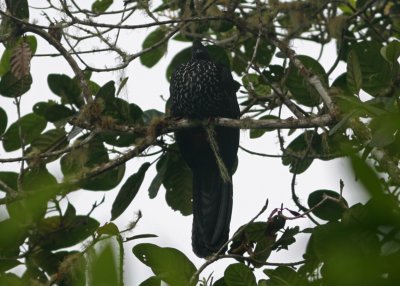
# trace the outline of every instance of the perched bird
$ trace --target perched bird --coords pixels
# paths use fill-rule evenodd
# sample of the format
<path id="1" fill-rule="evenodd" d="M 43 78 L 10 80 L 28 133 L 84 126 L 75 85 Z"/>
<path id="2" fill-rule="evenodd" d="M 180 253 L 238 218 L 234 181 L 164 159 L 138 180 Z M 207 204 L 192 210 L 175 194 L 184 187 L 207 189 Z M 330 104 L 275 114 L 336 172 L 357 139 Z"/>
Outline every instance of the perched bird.
<path id="1" fill-rule="evenodd" d="M 216 126 L 210 141 L 210 134 L 205 127 L 198 127 L 176 131 L 175 138 L 184 159 L 192 171 L 193 175 L 193 212 L 192 245 L 194 253 L 200 257 L 207 257 L 216 252 L 225 244 L 229 237 L 229 231 L 232 209 L 232 198 L 233 194 L 232 175 L 237 155 L 239 140 L 239 129 Z M 213 60 L 207 50 L 198 40 L 193 42 L 191 60 L 177 67 L 172 76 L 170 85 L 171 107 L 171 116 L 192 119 L 203 119 L 219 117 L 234 118 L 239 118 L 240 112 L 236 96 L 239 85 L 232 77 L 230 70 L 225 66 Z M 227 171 L 223 177 L 221 170 L 224 165 Z M 210 144 L 213 140 L 217 148 L 212 148 Z M 222 159 L 223 164 L 217 162 L 217 158 Z"/>

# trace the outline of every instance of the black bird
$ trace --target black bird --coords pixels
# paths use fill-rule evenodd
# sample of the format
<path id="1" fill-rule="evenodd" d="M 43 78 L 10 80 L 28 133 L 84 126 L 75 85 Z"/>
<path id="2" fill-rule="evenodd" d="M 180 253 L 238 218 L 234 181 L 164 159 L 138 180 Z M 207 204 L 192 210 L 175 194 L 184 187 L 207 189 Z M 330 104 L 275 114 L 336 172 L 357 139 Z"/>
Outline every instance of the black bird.
<path id="1" fill-rule="evenodd" d="M 204 127 L 185 129 L 175 132 L 175 137 L 183 157 L 192 171 L 193 175 L 193 212 L 192 245 L 194 253 L 200 257 L 207 257 L 216 252 L 225 244 L 229 237 L 229 227 L 231 218 L 233 189 L 232 184 L 232 175 L 237 155 L 239 140 L 239 129 L 216 126 L 214 130 L 214 140 L 219 148 L 211 148 L 209 134 Z M 192 119 L 203 119 L 219 117 L 234 118 L 239 118 L 240 112 L 236 96 L 239 85 L 232 77 L 230 70 L 225 66 L 213 60 L 207 50 L 197 39 L 193 43 L 191 60 L 177 67 L 172 76 L 170 85 L 171 107 L 171 115 L 175 117 L 182 117 Z M 224 180 L 216 159 L 215 150 L 218 150 L 219 157 L 223 162 L 228 174 Z"/>

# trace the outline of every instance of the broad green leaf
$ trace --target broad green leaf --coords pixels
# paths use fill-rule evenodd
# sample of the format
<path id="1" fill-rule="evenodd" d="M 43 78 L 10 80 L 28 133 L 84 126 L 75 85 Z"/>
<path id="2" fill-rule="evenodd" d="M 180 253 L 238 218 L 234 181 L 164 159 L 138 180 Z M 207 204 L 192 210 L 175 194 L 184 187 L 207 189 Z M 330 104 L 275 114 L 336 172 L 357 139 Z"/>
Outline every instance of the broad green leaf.
<path id="1" fill-rule="evenodd" d="M 29 19 L 29 12 L 28 1 L 26 0 L 9 0 L 11 1 L 6 1 L 7 5 L 7 7 L 13 16 L 22 19 Z"/>
<path id="2" fill-rule="evenodd" d="M 292 94 L 295 100 L 301 104 L 311 107 L 316 106 L 320 103 L 320 95 L 316 90 L 305 78 L 292 63 L 289 68 L 289 73 L 287 77 L 286 85 Z M 312 58 L 304 55 L 301 55 L 296 57 L 308 70 L 318 77 L 324 86 L 327 87 L 328 85 L 328 78 L 324 69 L 319 62 Z"/>
<path id="3" fill-rule="evenodd" d="M 306 131 L 294 139 L 287 147 L 285 151 L 285 156 L 281 158 L 283 165 L 290 167 L 290 172 L 298 174 L 302 173 L 313 163 L 313 158 L 308 158 L 306 157 L 311 156 L 320 148 L 321 137 L 320 135 L 311 131 Z"/>
<path id="4" fill-rule="evenodd" d="M 184 161 L 180 153 L 177 150 L 175 145 L 168 153 L 166 172 L 164 176 L 163 184 L 166 190 L 166 200 L 169 206 L 174 210 L 178 210 L 184 215 L 190 215 L 192 212 L 192 173 L 191 171 Z"/>
<path id="5" fill-rule="evenodd" d="M 16 275 L 12 273 L 1 273 L 0 276 L 0 285 L 15 286 L 26 286 L 26 281 L 22 278 L 21 278 Z"/>
<path id="6" fill-rule="evenodd" d="M 20 223 L 29 224 L 38 221 L 45 215 L 47 208 L 47 204 L 50 199 L 55 197 L 60 192 L 61 188 L 54 176 L 43 166 L 31 168 L 24 172 L 22 179 L 22 191 L 29 193 L 30 194 L 26 198 L 15 201 L 7 205 L 7 209 L 10 217 L 20 222 Z"/>
<path id="7" fill-rule="evenodd" d="M 400 127 L 399 122 L 400 124 L 400 118 L 397 113 L 393 114 L 384 115 L 379 117 L 375 120 L 371 122 L 371 128 L 373 125 L 372 132 L 372 137 L 369 143 L 369 146 L 374 147 L 384 147 L 391 144 L 395 141 L 396 137 L 395 136 L 398 131 Z"/>
<path id="8" fill-rule="evenodd" d="M 385 46 L 381 48 L 380 52 L 384 59 L 389 62 L 390 65 L 398 65 L 398 59 L 400 56 L 400 42 L 398 41 L 394 41 L 389 43 Z"/>
<path id="9" fill-rule="evenodd" d="M 35 152 L 39 151 L 41 152 L 45 152 L 51 149 L 52 151 L 56 150 L 53 148 L 57 146 L 57 149 L 61 149 L 67 145 L 67 138 L 64 129 L 52 129 L 50 130 L 45 132 L 38 137 L 33 140 L 31 144 L 31 148 L 35 150 Z"/>
<path id="10" fill-rule="evenodd" d="M 278 65 L 269 65 L 262 73 L 266 78 L 268 81 L 273 82 L 278 82 L 283 78 L 284 74 L 284 70 L 282 66 Z"/>
<path id="11" fill-rule="evenodd" d="M 146 162 L 139 168 L 138 172 L 130 176 L 121 188 L 118 194 L 113 203 L 111 213 L 111 220 L 114 220 L 120 216 L 126 209 L 130 204 L 136 195 L 139 190 L 142 183 L 144 179 L 146 172 L 150 165 L 150 163 Z"/>
<path id="12" fill-rule="evenodd" d="M 45 117 L 45 113 L 47 109 L 51 106 L 55 105 L 57 104 L 53 101 L 50 101 L 46 102 L 37 102 L 37 103 L 33 105 L 32 110 L 35 114 L 40 116 Z"/>
<path id="13" fill-rule="evenodd" d="M 6 129 L 7 127 L 8 120 L 7 115 L 3 108 L 0 107 L 0 135 L 2 135 Z"/>
<path id="14" fill-rule="evenodd" d="M 190 280 L 196 269 L 194 265 L 183 253 L 176 249 L 167 247 L 163 248 L 153 244 L 143 243 L 144 244 L 139 244 L 133 247 L 132 252 L 141 262 L 150 267 L 156 276 L 158 278 L 170 285 L 179 286 L 186 286 L 190 285 Z"/>
<path id="15" fill-rule="evenodd" d="M 56 252 L 54 253 L 48 250 L 38 250 L 29 257 L 30 258 L 29 262 L 33 263 L 42 269 L 48 274 L 53 274 L 57 273 L 61 263 L 66 259 L 70 259 L 73 256 L 79 255 L 77 251 L 62 251 Z"/>
<path id="16" fill-rule="evenodd" d="M 14 259 L 0 258 L 0 272 L 4 272 L 3 273 L 21 264 L 21 262 L 16 259 Z"/>
<path id="17" fill-rule="evenodd" d="M 73 246 L 83 241 L 94 233 L 99 226 L 99 223 L 93 218 L 86 216 L 77 216 L 72 220 L 66 221 L 63 217 L 57 216 L 48 217 L 39 222 L 35 233 L 30 238 L 30 243 L 37 245 L 46 250 L 54 250 Z"/>
<path id="18" fill-rule="evenodd" d="M 257 138 L 261 137 L 264 133 L 276 130 L 273 128 L 266 128 L 264 129 L 251 129 L 250 132 L 250 138 L 254 139 Z M 271 119 L 279 119 L 279 117 L 272 115 L 266 115 L 259 118 L 260 120 Z"/>
<path id="19" fill-rule="evenodd" d="M 113 0 L 96 0 L 92 5 L 92 11 L 98 13 L 104 12 L 113 4 Z"/>
<path id="20" fill-rule="evenodd" d="M 158 278 L 154 276 L 151 277 L 142 282 L 139 286 L 161 286 L 161 280 Z"/>
<path id="21" fill-rule="evenodd" d="M 64 120 L 71 116 L 75 114 L 76 113 L 69 108 L 64 105 L 58 104 L 51 104 L 45 109 L 44 116 L 47 121 L 54 123 L 60 121 L 60 120 Z"/>
<path id="22" fill-rule="evenodd" d="M 357 179 L 361 182 L 365 189 L 369 192 L 371 196 L 380 198 L 383 194 L 383 189 L 381 181 L 376 173 L 365 161 L 360 158 L 356 156 L 351 156 L 350 158 L 354 174 Z"/>
<path id="23" fill-rule="evenodd" d="M 26 42 L 29 46 L 32 52 L 32 56 L 33 55 L 36 53 L 37 47 L 37 41 L 36 37 L 32 35 L 29 35 L 22 38 L 22 40 Z"/>
<path id="24" fill-rule="evenodd" d="M 380 244 L 376 233 L 370 229 L 364 228 L 358 222 L 357 227 L 348 227 L 342 224 L 335 222 L 331 222 L 314 228 L 307 250 L 314 252 L 317 259 L 324 263 L 322 271 L 324 280 L 330 285 L 368 285 L 370 281 L 374 281 L 378 275 L 377 270 L 381 265 L 379 256 L 380 250 Z"/>
<path id="25" fill-rule="evenodd" d="M 18 255 L 20 246 L 22 245 L 28 234 L 27 230 L 19 224 L 19 222 L 11 218 L 0 221 L 0 233 L 5 234 L 0 236 L 0 253 L 2 254 L 2 258 L 6 258 L 15 259 Z"/>
<path id="26" fill-rule="evenodd" d="M 213 283 L 213 286 L 227 286 L 227 284 L 225 282 L 224 277 L 223 277 L 219 279 Z"/>
<path id="27" fill-rule="evenodd" d="M 336 221 L 340 219 L 348 204 L 344 198 L 340 198 L 340 203 L 331 200 L 327 200 L 312 211 L 314 215 L 323 220 L 332 221 Z M 325 195 L 338 199 L 341 197 L 339 193 L 329 190 L 318 190 L 311 193 L 308 198 L 308 205 L 310 209 L 315 207 L 323 200 Z"/>
<path id="28" fill-rule="evenodd" d="M 105 104 L 110 104 L 115 97 L 115 83 L 114 81 L 110 81 L 103 85 L 97 93 L 95 97 L 98 99 L 100 98 L 103 99 Z"/>
<path id="29" fill-rule="evenodd" d="M 257 64 L 261 66 L 267 66 L 270 62 L 275 51 L 275 46 L 263 40 L 260 40 L 256 54 L 253 63 Z M 251 38 L 247 40 L 246 40 L 244 44 L 245 54 L 248 60 L 251 60 L 253 56 L 254 51 L 256 44 L 256 38 Z"/>
<path id="30" fill-rule="evenodd" d="M 90 143 L 65 155 L 61 160 L 61 169 L 67 181 L 70 179 L 78 179 L 85 172 L 101 164 L 109 162 L 108 153 L 102 141 L 98 138 L 93 138 Z M 106 190 L 112 189 L 118 185 L 122 179 L 125 171 L 125 164 L 120 165 L 99 175 L 89 179 L 85 179 L 80 183 L 82 188 L 95 191 Z"/>
<path id="31" fill-rule="evenodd" d="M 75 104 L 78 108 L 83 104 L 83 100 L 81 96 L 81 91 L 79 86 L 76 80 L 72 79 L 66 75 L 62 74 L 49 74 L 47 80 L 50 90 L 55 94 L 62 98 L 62 103 L 66 103 Z"/>
<path id="32" fill-rule="evenodd" d="M 9 152 L 17 150 L 21 147 L 20 128 L 21 130 L 21 134 L 24 140 L 24 144 L 30 144 L 34 139 L 38 137 L 45 128 L 47 123 L 42 117 L 37 115 L 33 113 L 29 113 L 18 120 L 12 124 L 10 126 L 4 134 L 3 139 L 3 147 L 5 151 Z"/>
<path id="33" fill-rule="evenodd" d="M 90 258 L 91 263 L 89 268 L 91 280 L 92 285 L 116 286 L 120 286 L 119 279 L 120 275 L 119 272 L 119 268 L 117 264 L 117 255 L 112 244 L 108 242 L 105 246 L 98 249 L 95 252 Z"/>
<path id="34" fill-rule="evenodd" d="M 230 264 L 225 270 L 224 275 L 224 280 L 227 286 L 257 286 L 256 279 L 251 269 L 241 263 Z"/>
<path id="35" fill-rule="evenodd" d="M 292 285 L 309 285 L 305 283 L 308 281 L 303 277 L 303 278 L 293 269 L 287 266 L 278 266 L 277 268 L 273 269 L 265 269 L 264 272 L 269 278 L 269 279 L 266 284 L 266 285 L 271 286 Z"/>
<path id="36" fill-rule="evenodd" d="M 32 77 L 30 74 L 20 79 L 15 78 L 9 70 L 1 79 L 0 82 L 0 93 L 2 96 L 15 98 L 13 97 L 18 97 L 29 91 L 30 88 L 32 83 Z"/>
<path id="37" fill-rule="evenodd" d="M 97 233 L 100 235 L 104 234 L 113 236 L 114 235 L 119 235 L 119 233 L 120 233 L 118 228 L 114 223 L 110 222 L 111 223 L 106 223 L 106 224 L 102 226 L 97 229 Z"/>
<path id="38" fill-rule="evenodd" d="M 395 133 L 399 130 L 396 128 L 391 127 L 393 126 L 383 126 L 382 128 L 376 131 L 373 135 L 369 144 L 372 147 L 383 147 L 392 144 L 395 140 Z"/>
<path id="39" fill-rule="evenodd" d="M 288 246 L 296 242 L 295 236 L 300 232 L 299 228 L 297 225 L 296 227 L 290 228 L 291 227 L 286 228 L 280 237 L 275 243 L 274 247 L 272 248 L 277 251 L 278 251 L 282 249 L 288 250 Z"/>
<path id="40" fill-rule="evenodd" d="M 10 69 L 10 60 L 12 53 L 12 49 L 8 48 L 9 49 L 5 49 L 2 55 L 0 62 L 0 76 L 3 77 Z"/>
<path id="41" fill-rule="evenodd" d="M 156 175 L 150 184 L 148 192 L 149 192 L 149 196 L 151 199 L 155 198 L 164 180 L 166 171 L 167 171 L 168 164 L 167 159 L 168 161 L 168 153 L 164 153 L 156 165 L 157 174 Z"/>
<path id="42" fill-rule="evenodd" d="M 362 84 L 361 88 L 373 96 L 376 96 L 390 88 L 391 84 L 391 80 L 392 76 L 390 76 L 391 72 L 389 67 L 389 63 L 382 58 L 380 51 L 382 46 L 381 43 L 370 41 L 365 41 L 353 45 L 352 49 L 356 54 L 359 61 L 361 71 L 362 75 Z"/>
<path id="43" fill-rule="evenodd" d="M 163 57 L 167 50 L 167 42 L 165 42 L 157 47 L 145 53 L 140 56 L 140 60 L 143 65 L 149 68 L 153 67 L 154 65 L 158 63 L 161 58 Z M 155 45 L 156 45 L 164 39 L 167 31 L 162 27 L 159 27 L 154 31 L 149 34 L 144 41 L 142 45 L 143 50 L 144 49 L 150 48 Z"/>
<path id="44" fill-rule="evenodd" d="M 349 52 L 347 62 L 347 83 L 349 88 L 353 93 L 358 94 L 360 90 L 362 83 L 362 75 L 361 73 L 359 61 L 356 53 L 353 50 Z"/>
<path id="45" fill-rule="evenodd" d="M 17 190 L 17 183 L 18 173 L 12 172 L 0 172 L 0 180 L 13 190 Z M 5 191 L 2 185 L 0 185 L 0 191 Z"/>

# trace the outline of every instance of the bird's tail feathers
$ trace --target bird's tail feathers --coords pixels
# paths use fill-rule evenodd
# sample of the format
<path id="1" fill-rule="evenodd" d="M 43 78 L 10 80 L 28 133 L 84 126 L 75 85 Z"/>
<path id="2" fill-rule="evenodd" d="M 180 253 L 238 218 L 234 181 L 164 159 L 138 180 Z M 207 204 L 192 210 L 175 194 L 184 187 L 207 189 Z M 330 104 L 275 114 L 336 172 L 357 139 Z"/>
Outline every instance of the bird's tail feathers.
<path id="1" fill-rule="evenodd" d="M 232 210 L 232 198 L 233 194 L 232 179 L 231 174 L 229 183 L 221 178 L 219 167 L 215 166 L 214 170 L 193 170 L 193 215 L 192 244 L 194 252 L 200 257 L 206 257 L 218 251 L 226 242 L 229 238 L 229 228 Z"/>

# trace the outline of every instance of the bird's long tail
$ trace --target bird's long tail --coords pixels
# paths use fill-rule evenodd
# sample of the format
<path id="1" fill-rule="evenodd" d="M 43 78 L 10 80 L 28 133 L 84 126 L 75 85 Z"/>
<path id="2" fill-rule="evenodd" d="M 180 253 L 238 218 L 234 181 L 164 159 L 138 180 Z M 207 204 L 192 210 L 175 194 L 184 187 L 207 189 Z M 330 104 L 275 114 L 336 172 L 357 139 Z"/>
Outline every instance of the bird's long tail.
<path id="1" fill-rule="evenodd" d="M 229 227 L 231 218 L 233 189 L 232 184 L 232 175 L 230 182 L 224 181 L 217 166 L 193 170 L 193 215 L 192 244 L 193 250 L 198 257 L 207 257 L 215 253 L 225 244 L 229 237 Z"/>

